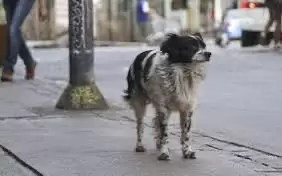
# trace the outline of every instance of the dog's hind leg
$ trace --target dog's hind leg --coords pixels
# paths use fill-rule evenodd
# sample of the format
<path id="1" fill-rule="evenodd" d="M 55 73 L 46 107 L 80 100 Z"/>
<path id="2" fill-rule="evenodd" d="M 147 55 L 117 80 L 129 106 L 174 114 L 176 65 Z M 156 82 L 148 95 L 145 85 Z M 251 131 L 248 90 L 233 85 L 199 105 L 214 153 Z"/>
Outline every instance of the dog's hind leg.
<path id="1" fill-rule="evenodd" d="M 194 159 L 196 158 L 195 153 L 196 152 L 192 151 L 191 145 L 189 143 L 191 140 L 191 133 L 192 117 L 193 113 L 188 111 L 182 111 L 184 112 L 180 112 L 180 117 L 181 135 L 181 141 L 183 157 L 186 159 Z"/>
<path id="2" fill-rule="evenodd" d="M 158 117 L 156 113 L 156 117 L 154 119 L 153 117 L 153 127 L 155 131 L 156 148 L 158 151 L 159 151 L 161 147 L 160 140 L 160 131 L 159 126 L 160 122 L 158 118 L 157 117 Z"/>
<path id="3" fill-rule="evenodd" d="M 135 151 L 138 152 L 145 152 L 146 150 L 143 143 L 144 124 L 144 118 L 146 110 L 146 102 L 144 101 L 140 101 L 140 98 L 139 101 L 136 101 L 132 103 L 132 107 L 133 107 L 136 119 L 136 123 L 137 137 L 137 141 Z"/>
<path id="4" fill-rule="evenodd" d="M 154 127 L 158 129 L 157 144 L 157 148 L 159 148 L 159 153 L 160 151 L 158 158 L 160 160 L 170 160 L 169 147 L 168 130 L 168 120 L 170 115 L 170 111 L 169 111 L 165 109 L 161 110 L 158 110 L 157 113 L 155 125 L 159 125 Z"/>

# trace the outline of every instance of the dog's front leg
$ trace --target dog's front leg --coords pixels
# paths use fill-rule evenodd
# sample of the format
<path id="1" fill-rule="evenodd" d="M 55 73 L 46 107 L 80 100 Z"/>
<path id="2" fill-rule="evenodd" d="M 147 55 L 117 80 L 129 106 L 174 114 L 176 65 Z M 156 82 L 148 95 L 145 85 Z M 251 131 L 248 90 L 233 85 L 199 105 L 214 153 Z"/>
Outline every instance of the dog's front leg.
<path id="1" fill-rule="evenodd" d="M 181 112 L 180 111 L 180 116 L 181 134 L 181 141 L 183 157 L 186 159 L 194 159 L 196 158 L 195 153 L 192 149 L 191 145 L 189 143 L 191 140 L 191 132 L 192 118 L 193 112 L 185 111 Z"/>
<path id="2" fill-rule="evenodd" d="M 167 110 L 162 110 L 157 112 L 157 117 L 158 123 L 156 124 L 160 125 L 156 128 L 159 128 L 159 134 L 158 138 L 160 139 L 157 139 L 159 143 L 159 153 L 160 151 L 158 158 L 160 160 L 169 160 L 170 158 L 169 150 L 168 129 L 168 119 L 170 115 L 170 112 Z"/>

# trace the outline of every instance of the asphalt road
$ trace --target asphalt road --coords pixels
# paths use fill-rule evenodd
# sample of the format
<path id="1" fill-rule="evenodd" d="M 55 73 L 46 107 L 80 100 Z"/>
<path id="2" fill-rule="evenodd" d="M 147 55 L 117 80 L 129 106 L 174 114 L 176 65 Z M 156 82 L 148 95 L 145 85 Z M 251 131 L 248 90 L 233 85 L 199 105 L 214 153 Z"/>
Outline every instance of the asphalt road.
<path id="1" fill-rule="evenodd" d="M 213 54 L 209 69 L 208 77 L 202 87 L 198 109 L 195 117 L 197 130 L 213 137 L 237 143 L 282 156 L 282 142 L 281 138 L 282 130 L 282 110 L 281 106 L 282 100 L 282 77 L 282 53 L 275 52 L 271 49 L 254 48 L 242 49 L 235 44 L 226 49 L 221 49 L 214 46 L 209 46 Z M 128 66 L 136 54 L 146 48 L 129 47 L 125 48 L 97 48 L 95 54 L 95 72 L 98 85 L 109 102 L 118 105 L 122 104 L 121 93 L 125 85 L 125 77 Z M 33 52 L 39 61 L 39 66 L 38 75 L 39 79 L 56 81 L 59 86 L 65 86 L 68 76 L 68 49 L 40 50 L 38 49 Z"/>

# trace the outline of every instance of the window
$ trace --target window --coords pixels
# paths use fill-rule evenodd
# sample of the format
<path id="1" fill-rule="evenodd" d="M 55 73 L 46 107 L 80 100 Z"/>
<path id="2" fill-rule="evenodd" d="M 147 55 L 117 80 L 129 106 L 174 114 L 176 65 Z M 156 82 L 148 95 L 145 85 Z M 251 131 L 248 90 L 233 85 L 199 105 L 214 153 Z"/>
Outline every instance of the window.
<path id="1" fill-rule="evenodd" d="M 188 0 L 172 0 L 171 5 L 172 10 L 177 10 L 184 9 L 188 8 L 188 4 L 187 6 Z"/>

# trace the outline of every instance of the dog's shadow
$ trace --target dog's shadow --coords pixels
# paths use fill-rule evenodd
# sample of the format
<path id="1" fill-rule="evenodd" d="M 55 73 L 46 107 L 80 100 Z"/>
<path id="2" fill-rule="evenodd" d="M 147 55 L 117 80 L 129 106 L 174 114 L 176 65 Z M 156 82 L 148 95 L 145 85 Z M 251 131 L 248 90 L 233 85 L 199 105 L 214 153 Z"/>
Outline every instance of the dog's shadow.
<path id="1" fill-rule="evenodd" d="M 171 156 L 170 160 L 164 161 L 159 160 L 157 159 L 158 153 L 159 152 L 155 149 L 147 149 L 146 152 L 137 152 L 133 151 L 132 155 L 138 160 L 140 161 L 145 160 L 149 162 L 164 163 L 176 163 L 174 164 L 181 162 L 189 162 L 187 163 L 194 162 L 198 162 L 196 161 L 201 159 L 197 157 L 196 159 L 184 159 L 181 154 L 180 150 L 175 148 L 171 148 L 173 149 L 170 149 L 170 156 Z M 198 154 L 199 151 L 195 152 Z"/>
<path id="2" fill-rule="evenodd" d="M 143 153 L 137 153 L 133 152 L 131 156 L 135 159 L 132 161 L 129 169 L 134 168 L 135 171 L 139 170 L 144 175 L 189 175 L 187 176 L 194 175 L 202 175 L 203 173 L 202 167 L 212 167 L 213 160 L 212 157 L 210 159 L 206 159 L 211 156 L 208 156 L 206 152 L 202 153 L 200 152 L 202 151 L 198 151 L 200 155 L 195 159 L 192 160 L 188 159 L 183 159 L 180 150 L 176 149 L 174 149 L 170 150 L 171 154 L 171 159 L 167 161 L 161 161 L 157 160 L 157 151 L 153 149 L 150 149 Z M 209 170 L 206 168 L 205 171 Z"/>

